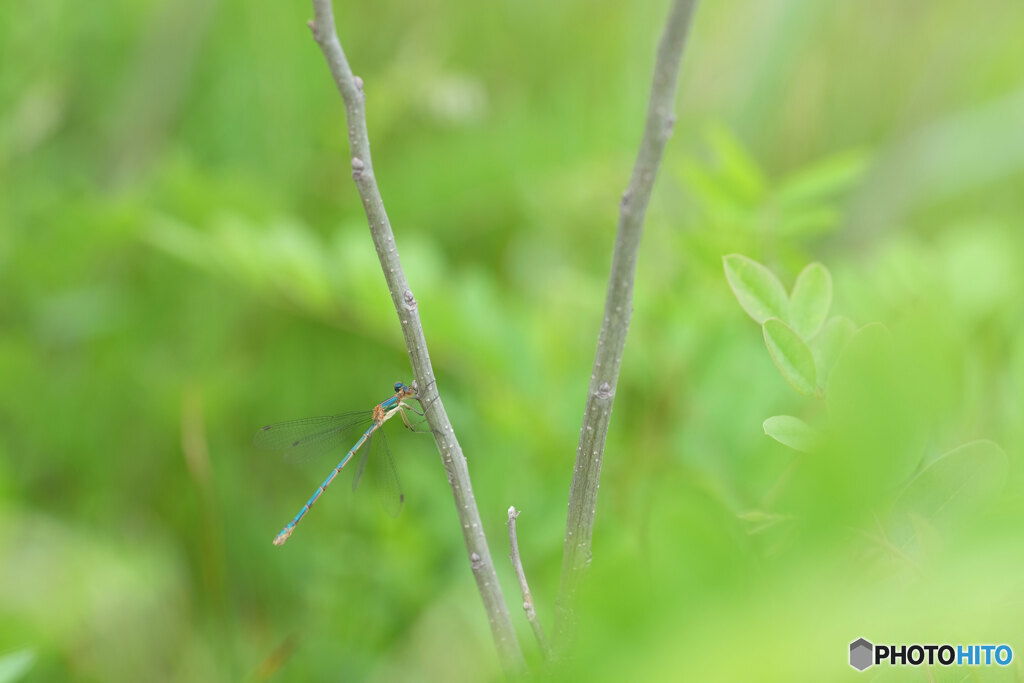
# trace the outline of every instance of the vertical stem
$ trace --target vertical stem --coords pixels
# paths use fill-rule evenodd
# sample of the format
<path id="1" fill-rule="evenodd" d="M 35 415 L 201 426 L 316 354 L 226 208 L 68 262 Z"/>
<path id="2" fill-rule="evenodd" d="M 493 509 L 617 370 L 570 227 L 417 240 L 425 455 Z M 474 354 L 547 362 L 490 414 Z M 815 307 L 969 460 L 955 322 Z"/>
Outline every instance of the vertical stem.
<path id="1" fill-rule="evenodd" d="M 508 673 L 522 672 L 525 664 L 497 578 L 472 490 L 467 464 L 438 392 L 418 311 L 418 304 L 404 275 L 391 227 L 374 174 L 366 125 L 362 79 L 353 75 L 338 39 L 330 0 L 312 0 L 315 19 L 309 23 L 315 39 L 321 48 L 345 105 L 351 153 L 352 174 L 367 216 L 372 237 L 402 329 L 416 381 L 417 390 L 446 471 L 462 528 L 468 559 L 489 619 L 492 634 L 503 666 Z"/>
<path id="2" fill-rule="evenodd" d="M 546 658 L 550 658 L 550 647 L 537 617 L 532 595 L 529 588 L 519 552 L 516 529 L 516 521 L 520 513 L 512 505 L 508 511 L 507 521 L 510 547 L 510 560 L 519 583 L 523 601 L 523 608 L 527 618 L 534 632 L 535 637 L 542 652 Z"/>
<path id="3" fill-rule="evenodd" d="M 585 409 L 571 487 L 559 593 L 557 598 L 555 636 L 557 645 L 562 650 L 572 631 L 575 594 L 591 560 L 591 545 L 602 461 L 621 362 L 632 310 L 634 279 L 644 217 L 664 148 L 671 133 L 674 121 L 673 109 L 680 61 L 696 0 L 674 0 L 658 48 L 644 134 L 629 185 L 622 198 L 604 311 Z"/>

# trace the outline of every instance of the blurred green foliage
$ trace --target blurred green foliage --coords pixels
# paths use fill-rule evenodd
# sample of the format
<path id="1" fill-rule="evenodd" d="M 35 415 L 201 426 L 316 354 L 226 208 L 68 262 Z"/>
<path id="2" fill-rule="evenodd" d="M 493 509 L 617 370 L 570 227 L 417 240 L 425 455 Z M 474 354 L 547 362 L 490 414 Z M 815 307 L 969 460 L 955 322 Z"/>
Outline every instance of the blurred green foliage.
<path id="1" fill-rule="evenodd" d="M 997 2 L 793 2 L 725 2 L 700 6 L 684 61 L 676 125 L 648 213 L 633 316 L 608 447 L 577 653 L 556 672 L 558 680 L 853 680 L 844 650 L 857 636 L 887 642 L 1009 642 L 1024 657 L 1021 451 L 1024 440 L 1024 237 L 1020 200 L 1024 171 L 1023 6 Z M 0 5 L 0 659 L 19 680 L 492 680 L 501 677 L 441 467 L 429 439 L 397 432 L 392 440 L 407 492 L 404 515 L 393 521 L 366 494 L 333 487 L 284 550 L 269 543 L 334 462 L 292 468 L 251 449 L 252 432 L 269 421 L 372 406 L 410 369 L 350 176 L 342 105 L 305 24 L 312 10 L 303 3 L 113 2 Z M 342 42 L 365 87 L 375 165 L 408 277 L 417 296 L 438 379 L 469 464 L 501 580 L 529 659 L 538 660 L 505 557 L 504 510 L 517 505 L 521 550 L 541 618 L 550 626 L 575 446 L 601 312 L 618 203 L 640 138 L 653 52 L 667 3 L 510 3 L 488 6 L 453 1 L 337 6 Z M 807 262 L 826 263 L 834 281 L 833 314 L 885 328 L 835 367 L 827 438 L 805 454 L 764 435 L 765 416 L 784 415 L 824 425 L 823 403 L 791 392 L 728 288 L 720 259 L 731 252 L 765 263 L 789 290 Z M 873 680 L 963 680 L 963 670 L 880 671 Z M 981 673 L 986 680 L 1024 679 L 1020 663 Z M 948 511 L 934 492 L 956 490 Z"/>

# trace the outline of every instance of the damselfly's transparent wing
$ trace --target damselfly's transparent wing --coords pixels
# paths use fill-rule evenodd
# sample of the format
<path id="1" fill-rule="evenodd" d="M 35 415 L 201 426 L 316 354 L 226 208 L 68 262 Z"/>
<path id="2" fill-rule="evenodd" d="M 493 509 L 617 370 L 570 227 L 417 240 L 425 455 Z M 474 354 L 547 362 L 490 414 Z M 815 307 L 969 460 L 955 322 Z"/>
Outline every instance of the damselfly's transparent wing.
<path id="1" fill-rule="evenodd" d="M 364 443 L 358 454 L 358 459 L 352 482 L 352 487 L 353 493 L 357 489 L 365 470 L 369 456 L 373 448 L 373 445 L 377 431 L 375 431 L 369 438 L 367 443 Z"/>
<path id="2" fill-rule="evenodd" d="M 372 447 L 369 452 L 369 458 L 366 465 L 369 471 L 369 477 L 382 505 L 389 515 L 396 518 L 400 513 L 404 502 L 404 498 L 394 461 L 391 454 L 386 435 L 383 430 L 377 430 L 374 435 Z"/>
<path id="3" fill-rule="evenodd" d="M 355 440 L 352 433 L 356 427 L 369 425 L 372 421 L 372 411 L 358 411 L 328 416 L 305 418 L 273 424 L 263 427 L 254 437 L 254 445 L 263 450 L 283 452 L 288 462 L 302 462 L 335 448 L 350 439 Z"/>

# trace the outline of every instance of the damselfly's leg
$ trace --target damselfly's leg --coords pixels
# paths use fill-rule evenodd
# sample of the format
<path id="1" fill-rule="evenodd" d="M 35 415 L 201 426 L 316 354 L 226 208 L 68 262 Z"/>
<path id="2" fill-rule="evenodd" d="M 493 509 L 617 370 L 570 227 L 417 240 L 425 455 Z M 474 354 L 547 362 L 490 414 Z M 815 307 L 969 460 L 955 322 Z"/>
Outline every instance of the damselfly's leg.
<path id="1" fill-rule="evenodd" d="M 431 433 L 430 426 L 426 424 L 425 413 L 407 404 L 403 404 L 403 409 L 401 415 L 404 425 L 414 433 L 423 434 Z M 414 423 L 411 421 L 405 411 L 405 408 L 422 418 Z"/>
<path id="2" fill-rule="evenodd" d="M 424 392 L 418 391 L 415 380 L 413 383 L 413 387 L 416 392 L 415 399 L 420 403 L 421 407 L 424 411 L 428 408 L 431 403 L 439 398 L 439 394 L 435 392 L 435 396 L 428 402 L 424 402 L 423 397 Z M 436 384 L 436 379 L 430 382 L 427 386 L 428 388 Z M 418 413 L 422 415 L 424 413 Z"/>

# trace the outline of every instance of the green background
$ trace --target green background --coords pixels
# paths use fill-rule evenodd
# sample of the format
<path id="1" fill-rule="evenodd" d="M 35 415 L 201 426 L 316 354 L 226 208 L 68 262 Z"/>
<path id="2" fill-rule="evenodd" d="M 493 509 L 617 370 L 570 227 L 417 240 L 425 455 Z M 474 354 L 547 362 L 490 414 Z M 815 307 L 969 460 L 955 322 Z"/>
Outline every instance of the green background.
<path id="1" fill-rule="evenodd" d="M 579 640 L 555 680 L 1024 680 L 1021 459 L 1024 442 L 1024 132 L 1024 4 L 1001 2 L 733 2 L 700 5 L 683 61 L 675 127 L 647 215 L 630 330 L 603 469 L 590 579 L 582 598 Z M 0 653 L 31 652 L 25 681 L 496 680 L 501 675 L 441 464 L 431 439 L 391 430 L 407 501 L 399 519 L 385 516 L 369 490 L 351 493 L 346 471 L 283 549 L 269 543 L 337 460 L 332 456 L 296 468 L 250 446 L 256 428 L 271 421 L 373 406 L 411 369 L 350 174 L 343 106 L 305 23 L 313 10 L 302 2 L 103 2 L 3 3 L 0 19 Z M 466 455 L 497 570 L 528 660 L 539 661 L 507 561 L 506 508 L 520 507 L 519 542 L 542 622 L 551 631 L 573 460 L 600 319 L 618 209 L 642 131 L 655 44 L 668 6 L 663 2 L 338 3 L 341 42 L 365 86 L 374 165 L 407 274 L 418 301 L 440 389 Z M 862 353 L 841 405 L 796 395 L 773 367 L 758 328 L 740 309 L 723 276 L 721 256 L 736 251 L 767 264 L 789 288 L 807 262 L 822 261 L 835 278 L 834 312 L 890 330 L 885 351 Z M 846 664 L 848 642 L 862 636 L 877 643 L 1010 643 L 1018 655 L 1007 668 L 855 671 Z M 763 435 L 762 420 L 780 413 L 835 427 L 817 452 L 801 456 Z M 911 480 L 941 454 L 979 438 L 999 444 L 961 453 L 939 477 Z M 897 514 L 912 480 L 932 515 Z"/>

